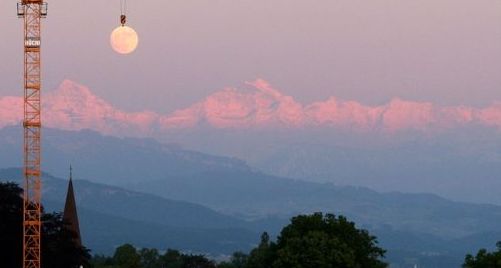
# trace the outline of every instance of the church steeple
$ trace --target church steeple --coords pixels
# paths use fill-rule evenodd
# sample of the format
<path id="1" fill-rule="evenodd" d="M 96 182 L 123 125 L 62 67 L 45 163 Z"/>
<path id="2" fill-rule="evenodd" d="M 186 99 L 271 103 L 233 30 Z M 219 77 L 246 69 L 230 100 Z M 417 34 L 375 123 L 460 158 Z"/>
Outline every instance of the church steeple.
<path id="1" fill-rule="evenodd" d="M 76 207 L 76 203 L 74 194 L 72 178 L 72 168 L 70 164 L 70 173 L 68 189 L 67 193 L 65 206 L 64 210 L 63 219 L 68 225 L 68 229 L 76 234 L 75 242 L 80 246 L 82 245 L 81 242 L 79 223 L 77 211 Z"/>

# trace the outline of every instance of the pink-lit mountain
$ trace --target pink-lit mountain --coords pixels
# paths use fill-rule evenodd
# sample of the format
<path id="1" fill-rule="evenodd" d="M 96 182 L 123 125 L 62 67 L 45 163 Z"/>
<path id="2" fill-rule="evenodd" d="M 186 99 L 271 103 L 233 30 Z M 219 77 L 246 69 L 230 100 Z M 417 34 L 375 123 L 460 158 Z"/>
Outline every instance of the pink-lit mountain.
<path id="1" fill-rule="evenodd" d="M 121 136 L 151 136 L 167 131 L 184 129 L 200 126 L 206 126 L 219 129 L 230 128 L 337 128 L 360 132 L 370 132 L 374 131 L 392 133 L 409 130 L 432 131 L 452 128 L 474 123 L 490 127 L 501 127 L 501 102 L 484 108 L 474 108 L 465 106 L 443 107 L 427 102 L 419 102 L 407 101 L 395 98 L 385 105 L 377 106 L 367 106 L 355 101 L 345 101 L 332 97 L 326 100 L 305 105 L 273 88 L 268 82 L 259 79 L 249 83 L 242 89 L 228 88 L 218 91 L 187 108 L 175 111 L 171 114 L 163 115 L 148 111 L 136 113 L 129 113 L 119 109 L 93 94 L 89 88 L 68 80 L 63 81 L 57 89 L 45 94 L 43 103 L 44 111 L 43 115 L 44 125 L 48 127 L 69 130 L 91 129 L 106 134 Z M 0 127 L 11 125 L 20 124 L 22 117 L 22 101 L 20 97 L 1 97 L 0 102 Z"/>

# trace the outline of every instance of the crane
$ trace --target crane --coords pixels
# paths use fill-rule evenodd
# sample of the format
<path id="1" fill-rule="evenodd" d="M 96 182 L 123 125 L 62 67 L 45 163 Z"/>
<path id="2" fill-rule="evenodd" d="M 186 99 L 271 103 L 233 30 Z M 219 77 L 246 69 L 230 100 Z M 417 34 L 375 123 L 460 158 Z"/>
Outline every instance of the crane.
<path id="1" fill-rule="evenodd" d="M 24 139 L 24 150 L 23 173 L 24 177 L 23 212 L 23 268 L 40 268 L 41 264 L 41 173 L 40 163 L 41 149 L 40 143 L 42 122 L 41 115 L 41 19 L 47 16 L 47 4 L 42 0 L 22 0 L 17 6 L 17 16 L 24 19 L 24 117 L 23 121 Z"/>
<path id="2" fill-rule="evenodd" d="M 41 190 L 42 186 L 41 177 L 41 131 L 42 125 L 41 114 L 42 110 L 41 97 L 41 20 L 47 16 L 48 4 L 42 0 L 22 0 L 17 5 L 17 13 L 18 17 L 24 20 L 24 108 L 23 126 L 24 136 L 23 174 L 24 178 L 23 209 L 23 268 L 41 268 L 41 230 L 42 225 L 41 218 Z M 122 26 L 126 23 L 126 0 L 120 0 L 121 8 L 121 16 L 120 18 Z"/>

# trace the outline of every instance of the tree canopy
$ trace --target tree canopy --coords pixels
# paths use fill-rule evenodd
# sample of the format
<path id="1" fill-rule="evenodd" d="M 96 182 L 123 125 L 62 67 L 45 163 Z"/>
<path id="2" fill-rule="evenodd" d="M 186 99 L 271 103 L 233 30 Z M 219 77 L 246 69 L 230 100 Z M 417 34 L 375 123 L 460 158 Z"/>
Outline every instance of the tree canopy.
<path id="1" fill-rule="evenodd" d="M 501 241 L 496 244 L 497 250 L 493 252 L 489 252 L 485 249 L 481 249 L 477 252 L 476 257 L 470 254 L 466 255 L 465 260 L 463 266 L 465 268 L 482 268 L 486 267 L 493 268 L 501 268 Z"/>
<path id="2" fill-rule="evenodd" d="M 276 242 L 271 242 L 268 233 L 263 233 L 260 244 L 250 252 L 249 256 L 244 259 L 244 265 L 241 264 L 242 257 L 234 255 L 230 263 L 226 267 L 243 268 L 330 268 L 341 267 L 345 268 L 372 267 L 376 268 L 388 266 L 381 260 L 386 252 L 377 246 L 376 237 L 372 236 L 365 230 L 357 229 L 354 223 L 341 216 L 337 217 L 331 214 L 316 213 L 311 215 L 302 215 L 292 218 L 291 223 L 282 230 Z"/>
<path id="3" fill-rule="evenodd" d="M 274 267 L 302 268 L 309 267 L 377 267 L 387 267 L 380 259 L 384 256 L 385 251 L 377 246 L 377 242 L 376 237 L 372 236 L 365 230 L 360 230 L 356 228 L 354 223 L 349 221 L 343 216 L 337 217 L 331 214 L 324 215 L 321 213 L 316 213 L 312 215 L 303 215 L 295 217 L 291 220 L 291 224 L 285 227 L 278 238 L 276 249 L 276 255 L 273 264 Z"/>

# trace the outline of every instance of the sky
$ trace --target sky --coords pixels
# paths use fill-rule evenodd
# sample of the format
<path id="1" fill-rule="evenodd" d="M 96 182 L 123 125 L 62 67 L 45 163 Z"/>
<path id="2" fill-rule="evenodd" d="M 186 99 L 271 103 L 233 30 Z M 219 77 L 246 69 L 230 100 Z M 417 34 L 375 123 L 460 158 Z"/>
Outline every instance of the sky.
<path id="1" fill-rule="evenodd" d="M 495 101 L 501 101 L 501 74 L 501 0 L 426 0 L 414 1 L 390 0 L 128 0 L 128 24 L 138 32 L 140 40 L 137 51 L 125 57 L 112 51 L 109 42 L 110 32 L 119 25 L 120 0 L 96 0 L 74 1 L 52 0 L 49 4 L 49 17 L 43 21 L 43 71 L 44 90 L 54 90 L 65 78 L 87 85 L 96 94 L 114 105 L 130 112 L 146 110 L 165 113 L 187 106 L 226 86 L 240 86 L 246 81 L 265 79 L 281 91 L 303 103 L 324 100 L 331 96 L 372 105 L 382 104 L 395 97 L 416 101 L 428 101 L 441 105 L 485 106 Z M 22 95 L 22 21 L 16 17 L 15 1 L 0 1 L 0 96 Z"/>

